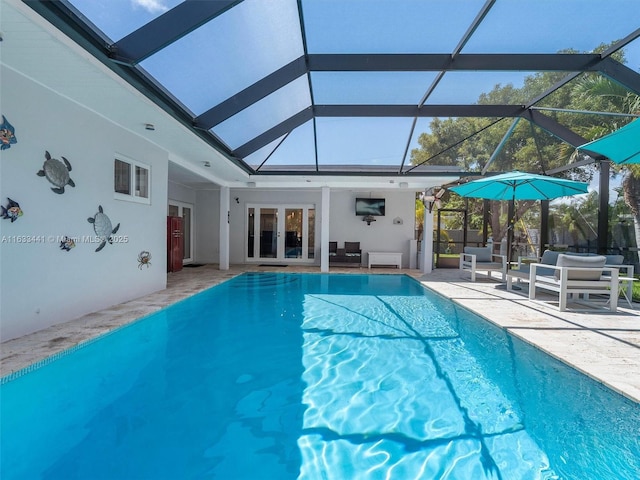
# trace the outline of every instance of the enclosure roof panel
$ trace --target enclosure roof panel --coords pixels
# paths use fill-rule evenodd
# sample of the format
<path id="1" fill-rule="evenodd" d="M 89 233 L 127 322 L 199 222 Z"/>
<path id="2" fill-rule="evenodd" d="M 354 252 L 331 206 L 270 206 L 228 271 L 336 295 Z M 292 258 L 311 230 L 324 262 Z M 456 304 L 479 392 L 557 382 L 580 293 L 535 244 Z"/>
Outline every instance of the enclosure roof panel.
<path id="1" fill-rule="evenodd" d="M 587 140 L 562 123 L 562 116 L 535 108 L 552 103 L 556 92 L 591 73 L 613 81 L 631 94 L 640 95 L 640 17 L 636 0 L 348 0 L 114 0 L 105 3 L 92 0 L 62 0 L 58 2 L 22 0 L 210 144 L 227 159 L 252 174 L 302 165 L 317 172 L 356 169 L 362 164 L 366 173 L 396 171 L 401 175 L 411 167 L 412 153 L 420 149 L 421 134 L 430 134 L 434 119 L 475 117 L 480 125 L 519 117 L 575 148 Z M 554 85 L 534 89 L 536 79 L 550 72 L 557 76 Z M 507 87 L 515 92 L 509 98 L 498 96 Z M 451 149 L 466 139 L 452 140 Z M 435 159 L 433 166 L 448 163 Z"/>

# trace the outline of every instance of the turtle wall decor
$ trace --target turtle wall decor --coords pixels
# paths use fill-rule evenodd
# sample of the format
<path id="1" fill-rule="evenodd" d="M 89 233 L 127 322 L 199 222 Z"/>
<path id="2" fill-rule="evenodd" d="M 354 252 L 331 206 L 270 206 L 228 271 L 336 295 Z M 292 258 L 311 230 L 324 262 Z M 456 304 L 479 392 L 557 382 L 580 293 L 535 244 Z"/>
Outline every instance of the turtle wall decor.
<path id="1" fill-rule="evenodd" d="M 17 143 L 17 139 L 15 135 L 15 131 L 14 127 L 10 124 L 4 115 L 2 115 L 2 123 L 0 123 L 0 150 L 4 150 L 10 148 L 11 145 Z"/>
<path id="2" fill-rule="evenodd" d="M 47 150 L 45 153 L 45 161 L 41 170 L 37 172 L 37 176 L 45 177 L 55 187 L 50 187 L 52 191 L 58 194 L 63 194 L 65 190 L 65 186 L 68 185 L 75 188 L 75 183 L 70 177 L 69 173 L 72 169 L 70 162 L 62 155 L 62 161 L 51 157 Z"/>
<path id="3" fill-rule="evenodd" d="M 98 211 L 94 216 L 87 219 L 89 223 L 92 223 L 97 239 L 100 243 L 95 252 L 101 251 L 107 243 L 112 244 L 113 242 L 112 235 L 116 233 L 120 226 L 119 222 L 115 227 L 112 227 L 112 223 L 108 216 L 104 214 L 102 206 L 99 204 Z"/>
<path id="4" fill-rule="evenodd" d="M 10 219 L 12 224 L 16 220 L 24 214 L 18 203 L 10 198 L 7 197 L 8 202 L 6 207 L 4 206 L 0 206 L 0 218 L 6 219 Z"/>

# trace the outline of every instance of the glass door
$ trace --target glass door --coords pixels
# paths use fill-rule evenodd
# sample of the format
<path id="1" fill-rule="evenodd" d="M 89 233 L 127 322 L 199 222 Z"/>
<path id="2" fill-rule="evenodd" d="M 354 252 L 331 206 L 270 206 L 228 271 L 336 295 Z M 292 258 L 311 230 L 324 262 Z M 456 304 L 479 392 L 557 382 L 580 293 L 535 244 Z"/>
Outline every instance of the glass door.
<path id="1" fill-rule="evenodd" d="M 259 226 L 258 230 L 259 234 L 259 258 L 268 259 L 278 258 L 278 240 L 280 236 L 278 228 L 278 209 L 270 208 L 258 208 L 258 214 Z"/>
<path id="2" fill-rule="evenodd" d="M 306 262 L 315 258 L 314 246 L 315 224 L 315 207 L 311 205 L 297 206 L 247 205 L 246 244 L 247 260 L 262 260 Z"/>
<path id="3" fill-rule="evenodd" d="M 285 258 L 302 258 L 303 220 L 303 209 L 299 208 L 285 208 L 285 249 L 284 254 Z"/>

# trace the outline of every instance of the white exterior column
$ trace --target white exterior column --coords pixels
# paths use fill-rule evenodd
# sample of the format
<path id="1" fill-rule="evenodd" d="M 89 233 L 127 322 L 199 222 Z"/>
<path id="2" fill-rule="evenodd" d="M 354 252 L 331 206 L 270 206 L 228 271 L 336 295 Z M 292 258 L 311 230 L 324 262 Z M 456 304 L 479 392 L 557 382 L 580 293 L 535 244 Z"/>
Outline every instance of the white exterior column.
<path id="1" fill-rule="evenodd" d="M 220 187 L 219 215 L 220 219 L 219 226 L 219 270 L 229 270 L 230 242 L 230 227 L 229 223 L 230 201 L 230 188 L 225 186 Z"/>
<path id="2" fill-rule="evenodd" d="M 434 216 L 434 212 L 430 212 L 428 207 L 424 209 L 423 235 L 423 239 L 421 247 L 422 255 L 422 265 L 419 266 L 424 274 L 431 273 L 433 268 L 433 236 Z"/>
<path id="3" fill-rule="evenodd" d="M 322 187 L 321 205 L 320 228 L 321 237 L 320 240 L 320 265 L 322 273 L 327 273 L 329 270 L 329 245 L 330 233 L 329 229 L 330 221 L 330 188 L 325 186 L 326 187 Z"/>

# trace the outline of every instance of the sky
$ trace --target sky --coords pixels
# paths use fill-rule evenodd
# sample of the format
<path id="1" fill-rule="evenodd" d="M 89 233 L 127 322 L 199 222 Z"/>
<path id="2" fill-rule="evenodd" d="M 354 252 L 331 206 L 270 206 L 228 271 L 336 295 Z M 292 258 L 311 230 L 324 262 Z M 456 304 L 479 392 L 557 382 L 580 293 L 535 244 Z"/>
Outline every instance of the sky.
<path id="1" fill-rule="evenodd" d="M 303 54 L 296 0 L 245 0 L 241 4 L 142 62 L 141 66 L 150 73 L 197 116 Z M 411 53 L 432 52 L 451 53 L 483 5 L 484 0 L 302 0 L 308 53 Z M 607 41 L 621 38 L 638 28 L 638 0 L 607 0 L 605 9 L 602 0 L 498 0 L 461 53 L 525 53 L 532 52 L 553 53 L 565 48 L 591 52 L 603 36 Z M 312 93 L 316 103 L 417 104 L 435 77 L 435 72 L 314 72 L 309 79 L 304 77 L 212 129 L 234 150 L 258 134 L 310 105 Z M 417 148 L 417 135 L 429 129 L 429 119 L 420 119 L 410 139 L 412 119 L 385 118 L 379 119 L 317 118 L 316 123 L 319 162 L 335 164 L 400 165 L 409 138 L 409 148 Z M 177 5 L 180 0 L 69 0 L 108 36 L 115 41 Z M 427 103 L 474 103 L 481 93 L 490 91 L 497 84 L 521 87 L 527 72 L 452 72 L 445 75 Z M 269 162 L 287 164 L 315 164 L 314 140 L 312 121 L 292 132 Z M 640 42 L 638 38 L 626 50 L 629 67 L 640 72 Z M 260 163 L 278 143 L 279 139 L 248 158 L 252 164 Z"/>

